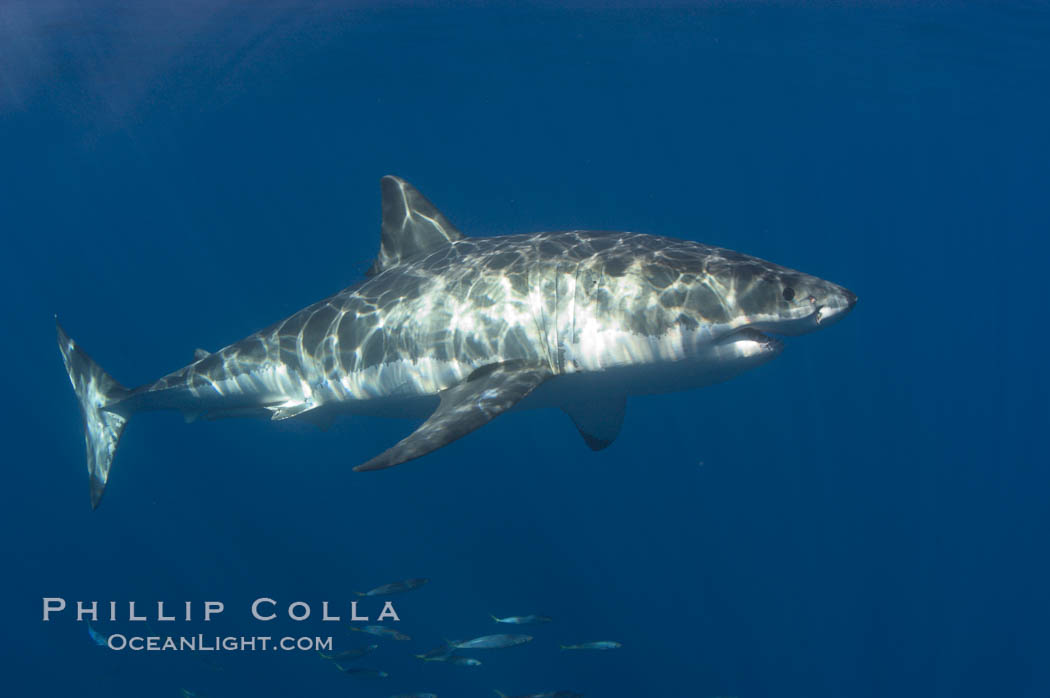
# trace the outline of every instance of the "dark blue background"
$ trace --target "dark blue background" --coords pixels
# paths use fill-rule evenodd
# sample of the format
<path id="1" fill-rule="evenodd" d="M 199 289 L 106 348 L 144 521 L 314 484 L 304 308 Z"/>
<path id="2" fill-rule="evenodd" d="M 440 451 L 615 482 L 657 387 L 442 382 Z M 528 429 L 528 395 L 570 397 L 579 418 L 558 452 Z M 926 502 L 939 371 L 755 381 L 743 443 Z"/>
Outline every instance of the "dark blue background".
<path id="1" fill-rule="evenodd" d="M 0 384 L 4 405 L 4 694 L 174 697 L 183 686 L 210 696 L 384 696 L 413 689 L 468 697 L 569 688 L 594 696 L 1044 696 L 1050 694 L 1047 427 L 1046 315 L 1050 169 L 1050 12 L 1045 4 L 719 5 L 698 9 L 363 9 L 326 3 L 51 3 L 17 0 L 0 5 L 0 289 L 7 300 Z M 219 348 L 359 279 L 378 248 L 378 177 L 393 172 L 414 183 L 468 235 L 579 228 L 622 229 L 696 239 L 762 257 L 848 285 L 861 297 L 855 312 L 835 328 L 792 340 L 779 360 L 729 383 L 692 393 L 631 399 L 623 435 L 608 451 L 592 455 L 561 412 L 511 414 L 425 459 L 379 474 L 350 472 L 413 428 L 409 421 L 347 418 L 326 434 L 305 426 L 233 420 L 184 426 L 176 414 L 142 414 L 129 425 L 102 508 L 90 512 L 79 414 L 55 344 L 52 315 L 120 382 L 136 386 L 189 362 L 194 347 Z M 334 635 L 340 647 L 365 639 L 334 624 L 248 623 L 250 598 L 347 602 L 353 590 L 416 575 L 433 581 L 397 604 L 412 643 L 385 642 L 373 662 L 394 675 L 378 685 L 341 675 L 310 654 L 222 656 L 220 670 L 190 655 L 119 655 L 90 644 L 83 623 L 40 623 L 40 599 L 224 599 L 228 610 L 210 633 Z M 554 615 L 529 646 L 484 654 L 477 670 L 416 662 L 407 652 L 497 629 L 487 613 Z M 617 653 L 558 653 L 557 642 L 620 639 Z"/>

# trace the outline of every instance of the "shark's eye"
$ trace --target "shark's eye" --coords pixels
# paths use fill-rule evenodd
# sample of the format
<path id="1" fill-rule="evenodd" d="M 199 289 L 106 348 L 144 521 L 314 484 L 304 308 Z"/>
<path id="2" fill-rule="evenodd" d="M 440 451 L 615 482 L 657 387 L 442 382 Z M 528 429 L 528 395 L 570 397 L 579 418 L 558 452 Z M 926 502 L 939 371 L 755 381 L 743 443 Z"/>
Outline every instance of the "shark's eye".
<path id="1" fill-rule="evenodd" d="M 794 299 L 795 295 L 795 290 L 791 287 L 785 287 L 782 293 L 784 300 L 790 301 Z"/>

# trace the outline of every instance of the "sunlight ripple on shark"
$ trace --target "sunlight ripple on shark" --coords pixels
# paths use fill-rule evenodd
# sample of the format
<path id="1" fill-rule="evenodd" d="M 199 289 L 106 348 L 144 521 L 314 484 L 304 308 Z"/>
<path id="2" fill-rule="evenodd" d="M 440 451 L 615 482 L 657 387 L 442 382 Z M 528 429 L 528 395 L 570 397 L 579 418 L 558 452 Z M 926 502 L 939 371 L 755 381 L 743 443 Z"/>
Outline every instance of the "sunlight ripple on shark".
<path id="1" fill-rule="evenodd" d="M 128 390 L 116 382 L 58 327 L 58 344 L 82 410 L 93 508 L 102 497 L 119 439 L 131 414 L 146 410 L 179 410 L 191 421 L 196 418 L 255 417 L 308 420 L 324 427 L 339 413 L 427 418 L 412 434 L 354 470 L 378 470 L 418 458 L 465 435 L 510 409 L 553 407 L 566 411 L 591 449 L 608 447 L 621 429 L 626 395 L 680 391 L 723 381 L 778 356 L 783 342 L 765 333 L 797 336 L 835 323 L 854 307 L 856 295 L 836 284 L 739 253 L 684 240 L 632 233 L 577 231 L 472 238 L 464 236 L 417 190 L 397 177 L 383 177 L 381 251 L 363 281 L 215 353 L 197 350 L 192 363 L 150 384 Z"/>

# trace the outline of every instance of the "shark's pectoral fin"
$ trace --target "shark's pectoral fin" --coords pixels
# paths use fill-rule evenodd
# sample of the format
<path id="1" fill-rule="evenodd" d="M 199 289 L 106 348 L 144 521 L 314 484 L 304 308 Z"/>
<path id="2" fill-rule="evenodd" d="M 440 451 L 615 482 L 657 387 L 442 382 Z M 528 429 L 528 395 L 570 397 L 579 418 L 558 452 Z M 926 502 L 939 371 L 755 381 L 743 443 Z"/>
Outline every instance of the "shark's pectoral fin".
<path id="1" fill-rule="evenodd" d="M 431 452 L 473 431 L 512 407 L 551 375 L 548 368 L 514 362 L 483 367 L 462 383 L 442 392 L 438 408 L 416 431 L 391 448 L 354 469 L 358 471 L 376 470 L 391 467 Z"/>
<path id="2" fill-rule="evenodd" d="M 586 403 L 582 402 L 567 404 L 562 407 L 572 420 L 588 446 L 595 451 L 608 447 L 618 436 L 624 419 L 626 402 L 625 395 Z"/>

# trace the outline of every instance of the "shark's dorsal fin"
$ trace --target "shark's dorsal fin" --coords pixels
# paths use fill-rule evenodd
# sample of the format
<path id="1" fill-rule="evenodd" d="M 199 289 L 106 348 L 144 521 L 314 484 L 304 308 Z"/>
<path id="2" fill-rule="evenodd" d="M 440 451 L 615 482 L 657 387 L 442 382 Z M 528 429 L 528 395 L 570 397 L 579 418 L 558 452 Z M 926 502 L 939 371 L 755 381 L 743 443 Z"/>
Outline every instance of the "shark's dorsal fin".
<path id="1" fill-rule="evenodd" d="M 208 351 L 201 348 L 194 349 L 194 361 L 199 361 L 210 356 L 211 352 Z"/>
<path id="2" fill-rule="evenodd" d="M 404 260 L 435 249 L 465 237 L 423 195 L 410 184 L 397 177 L 388 175 L 381 179 L 382 214 L 381 248 L 378 256 L 366 275 L 370 277 L 399 264 Z"/>

